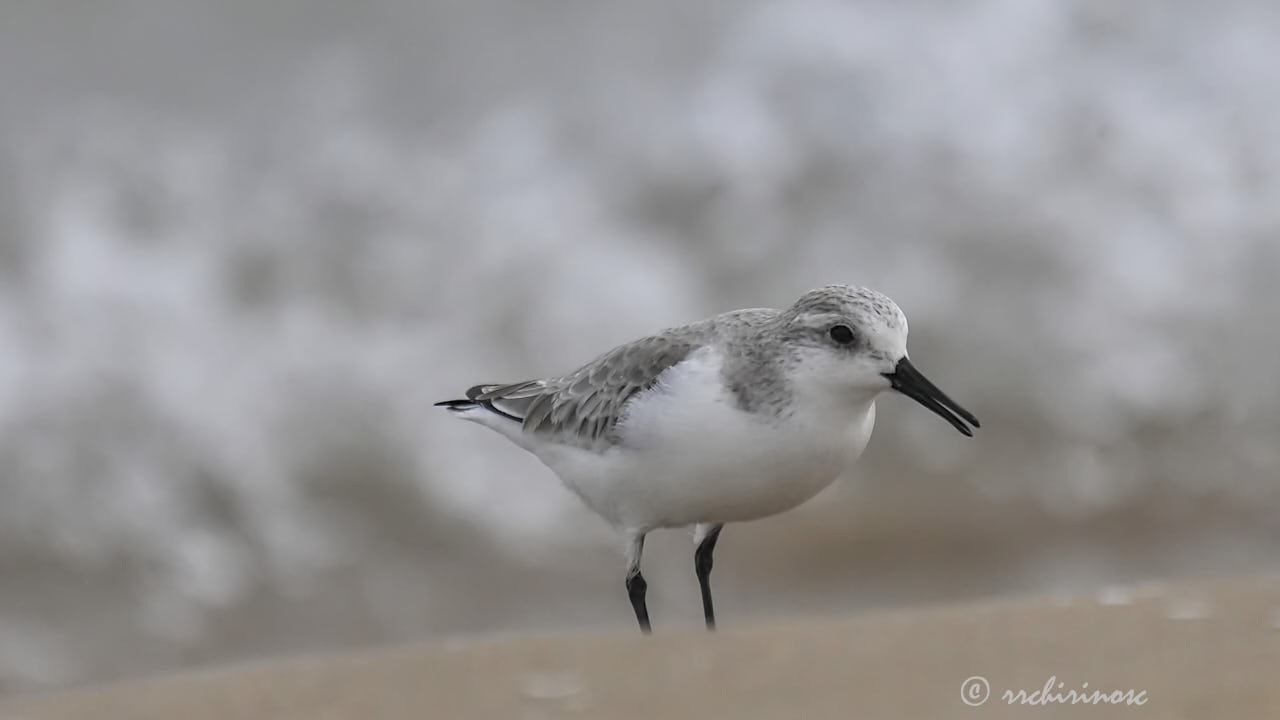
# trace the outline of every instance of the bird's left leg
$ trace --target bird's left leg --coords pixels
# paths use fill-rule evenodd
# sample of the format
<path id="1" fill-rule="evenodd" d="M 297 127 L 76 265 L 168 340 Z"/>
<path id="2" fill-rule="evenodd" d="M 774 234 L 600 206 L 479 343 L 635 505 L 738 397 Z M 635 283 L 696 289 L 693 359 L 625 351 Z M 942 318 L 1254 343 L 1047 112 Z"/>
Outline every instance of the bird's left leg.
<path id="1" fill-rule="evenodd" d="M 626 568 L 625 585 L 634 611 L 642 633 L 649 634 L 651 629 L 645 598 L 647 584 L 640 570 L 640 562 L 644 547 L 645 531 L 632 531 L 628 533 L 626 552 Z"/>
<path id="2" fill-rule="evenodd" d="M 695 526 L 694 539 L 696 547 L 695 554 L 695 571 L 700 585 L 706 628 L 710 630 L 715 630 L 715 619 L 709 579 L 713 564 L 713 551 L 724 524 L 713 524 L 701 523 Z"/>

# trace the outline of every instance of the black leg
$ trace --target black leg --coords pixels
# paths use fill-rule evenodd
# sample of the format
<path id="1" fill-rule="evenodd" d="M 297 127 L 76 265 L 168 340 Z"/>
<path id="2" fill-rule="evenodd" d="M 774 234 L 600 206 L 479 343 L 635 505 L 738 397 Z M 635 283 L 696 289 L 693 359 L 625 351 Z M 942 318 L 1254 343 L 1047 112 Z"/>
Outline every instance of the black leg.
<path id="1" fill-rule="evenodd" d="M 713 564 L 713 552 L 724 524 L 717 524 L 710 527 L 698 544 L 695 551 L 695 569 L 700 586 L 706 626 L 707 630 L 715 630 L 715 624 L 714 611 L 709 579 Z"/>
<path id="2" fill-rule="evenodd" d="M 651 628 L 645 597 L 647 587 L 647 583 L 640 571 L 640 562 L 643 551 L 645 533 L 639 532 L 631 535 L 626 553 L 627 569 L 625 584 L 637 621 L 643 634 L 650 634 Z"/>
<path id="3" fill-rule="evenodd" d="M 651 627 L 646 604 L 645 596 L 647 588 L 647 583 L 642 574 L 637 570 L 633 575 L 629 575 L 626 580 L 626 586 L 630 600 L 642 633 L 647 634 L 651 633 Z"/>

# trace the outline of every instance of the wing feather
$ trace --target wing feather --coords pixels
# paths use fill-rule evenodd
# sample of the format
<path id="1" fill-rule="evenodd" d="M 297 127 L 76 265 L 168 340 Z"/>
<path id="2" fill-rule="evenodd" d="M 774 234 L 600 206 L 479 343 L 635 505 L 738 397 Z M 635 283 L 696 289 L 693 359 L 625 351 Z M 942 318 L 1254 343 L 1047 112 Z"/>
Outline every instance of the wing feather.
<path id="1" fill-rule="evenodd" d="M 598 450 L 617 443 L 616 429 L 628 402 L 637 394 L 653 386 L 665 371 L 683 361 L 694 351 L 712 340 L 718 330 L 728 326 L 735 330 L 755 328 L 777 315 L 777 310 L 751 309 L 730 313 L 680 328 L 676 328 L 617 347 L 566 376 L 507 384 L 480 385 L 468 391 L 468 398 L 522 422 L 522 432 L 545 436 L 558 442 Z"/>
<path id="2" fill-rule="evenodd" d="M 522 421 L 524 432 L 548 436 L 558 441 L 596 450 L 615 442 L 614 432 L 627 402 L 637 393 L 652 386 L 663 372 L 683 360 L 700 344 L 693 338 L 678 338 L 652 336 L 614 349 L 569 375 L 559 378 L 498 385 L 480 385 L 468 396 L 475 402 L 490 403 L 499 410 L 515 415 Z"/>

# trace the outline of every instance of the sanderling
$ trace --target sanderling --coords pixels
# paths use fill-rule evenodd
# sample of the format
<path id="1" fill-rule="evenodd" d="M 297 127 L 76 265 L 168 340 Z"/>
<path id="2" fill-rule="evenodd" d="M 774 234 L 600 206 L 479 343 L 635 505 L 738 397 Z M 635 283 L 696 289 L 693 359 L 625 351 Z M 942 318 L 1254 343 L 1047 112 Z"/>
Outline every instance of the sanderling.
<path id="1" fill-rule="evenodd" d="M 602 355 L 566 376 L 505 384 L 483 384 L 468 389 L 466 399 L 438 403 L 461 418 L 485 425 L 540 458 L 580 500 L 626 535 L 625 586 L 642 632 L 651 631 L 640 564 L 646 533 L 658 528 L 694 526 L 694 562 L 708 630 L 716 626 L 709 581 L 715 544 L 725 523 L 763 518 L 792 508 L 817 494 L 856 462 L 870 438 L 875 418 L 875 399 L 884 390 L 895 389 L 935 412 L 968 437 L 979 421 L 925 378 L 907 359 L 907 319 L 895 303 L 877 291 L 831 284 L 807 293 L 788 309 L 739 309 L 627 343 Z"/>

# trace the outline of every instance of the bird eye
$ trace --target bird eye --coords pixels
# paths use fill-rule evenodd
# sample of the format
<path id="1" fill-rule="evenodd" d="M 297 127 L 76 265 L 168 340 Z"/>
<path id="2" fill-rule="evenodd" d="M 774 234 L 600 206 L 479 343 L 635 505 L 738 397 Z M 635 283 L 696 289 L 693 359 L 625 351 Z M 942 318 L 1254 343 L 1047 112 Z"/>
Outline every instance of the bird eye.
<path id="1" fill-rule="evenodd" d="M 829 329 L 829 335 L 835 343 L 842 345 L 847 345 L 853 342 L 854 338 L 854 332 L 848 325 L 835 325 Z"/>

